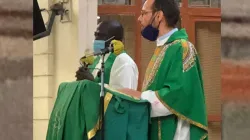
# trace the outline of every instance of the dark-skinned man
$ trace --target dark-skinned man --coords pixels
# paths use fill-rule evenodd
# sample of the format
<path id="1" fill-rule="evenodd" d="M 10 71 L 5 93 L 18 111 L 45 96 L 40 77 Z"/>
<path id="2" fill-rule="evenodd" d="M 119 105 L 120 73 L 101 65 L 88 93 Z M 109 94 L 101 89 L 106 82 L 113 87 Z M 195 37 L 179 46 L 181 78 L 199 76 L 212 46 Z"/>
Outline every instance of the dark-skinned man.
<path id="1" fill-rule="evenodd" d="M 138 79 L 138 69 L 135 63 L 132 59 L 127 53 L 123 52 L 123 53 L 117 55 L 114 53 L 110 53 L 106 55 L 104 60 L 105 62 L 105 73 L 104 77 L 105 79 L 104 83 L 115 89 L 123 88 L 127 88 L 136 90 L 137 89 Z M 109 47 L 110 43 L 114 45 L 123 45 L 122 41 L 123 39 L 124 34 L 124 30 L 122 26 L 118 21 L 112 20 L 106 20 L 108 21 L 103 21 L 99 24 L 95 33 L 95 39 L 93 42 L 93 48 L 94 52 L 97 52 L 104 47 Z M 100 72 L 101 64 L 101 60 L 99 56 L 95 58 L 94 62 L 90 67 L 89 65 L 89 70 L 84 68 L 85 67 L 80 67 L 76 73 L 76 76 L 77 80 L 82 80 L 86 79 L 100 83 L 101 81 Z"/>

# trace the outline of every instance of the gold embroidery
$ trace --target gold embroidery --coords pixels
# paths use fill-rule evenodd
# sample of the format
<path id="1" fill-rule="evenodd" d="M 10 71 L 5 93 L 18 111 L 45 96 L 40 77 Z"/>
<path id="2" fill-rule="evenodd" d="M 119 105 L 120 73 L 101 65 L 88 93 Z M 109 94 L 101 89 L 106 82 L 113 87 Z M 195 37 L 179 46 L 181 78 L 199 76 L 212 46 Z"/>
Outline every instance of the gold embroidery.
<path id="1" fill-rule="evenodd" d="M 145 75 L 145 79 L 143 83 L 143 92 L 146 89 L 151 82 L 155 76 L 155 74 L 156 74 L 161 63 L 164 57 L 166 51 L 168 47 L 168 45 L 164 47 L 162 47 L 164 48 L 160 50 L 160 53 L 158 57 L 157 55 L 159 54 L 154 54 L 154 55 L 151 60 L 146 71 Z M 157 49 L 156 52 L 158 51 Z"/>
<path id="2" fill-rule="evenodd" d="M 196 57 L 196 51 L 192 43 L 185 41 L 187 40 L 182 40 L 181 43 L 182 41 L 183 53 L 183 72 L 186 72 L 187 71 L 195 65 Z"/>
<path id="3" fill-rule="evenodd" d="M 161 121 L 158 117 L 158 140 L 162 140 L 161 133 Z"/>
<path id="4" fill-rule="evenodd" d="M 202 124 L 198 122 L 196 122 L 186 117 L 173 109 L 169 106 L 163 101 L 162 100 L 159 96 L 158 92 L 156 92 L 156 95 L 157 97 L 165 107 L 178 117 L 190 123 L 191 124 L 192 124 L 198 127 L 207 131 L 208 131 L 208 130 L 207 126 L 205 126 Z"/>
<path id="5" fill-rule="evenodd" d="M 203 137 L 202 136 L 200 140 L 203 140 L 207 138 L 208 134 L 206 133 Z"/>
<path id="6" fill-rule="evenodd" d="M 87 133 L 88 137 L 89 140 L 95 136 L 97 131 L 99 130 L 102 122 L 100 120 L 100 118 L 99 118 L 96 125 L 95 125 L 93 129 L 92 129 Z M 111 93 L 107 92 L 104 98 L 104 113 L 106 113 L 106 111 L 111 100 L 113 95 Z"/>
<path id="7" fill-rule="evenodd" d="M 89 131 L 87 135 L 88 135 L 88 140 L 92 139 L 96 134 L 97 130 L 98 131 L 100 127 L 100 119 L 98 119 L 97 123 L 94 128 Z"/>
<path id="8" fill-rule="evenodd" d="M 106 111 L 110 102 L 112 98 L 113 94 L 112 94 L 108 92 L 107 92 L 104 99 L 104 113 L 106 113 Z"/>
<path id="9" fill-rule="evenodd" d="M 168 47 L 172 45 L 180 42 L 182 40 L 175 40 L 177 41 L 173 41 L 173 42 L 166 45 L 162 48 L 161 47 L 159 51 L 159 48 L 156 49 L 154 54 L 148 66 L 146 71 L 144 80 L 143 82 L 142 91 L 145 91 L 152 83 L 154 78 L 157 73 L 162 61 L 164 58 L 166 51 L 168 48 Z"/>

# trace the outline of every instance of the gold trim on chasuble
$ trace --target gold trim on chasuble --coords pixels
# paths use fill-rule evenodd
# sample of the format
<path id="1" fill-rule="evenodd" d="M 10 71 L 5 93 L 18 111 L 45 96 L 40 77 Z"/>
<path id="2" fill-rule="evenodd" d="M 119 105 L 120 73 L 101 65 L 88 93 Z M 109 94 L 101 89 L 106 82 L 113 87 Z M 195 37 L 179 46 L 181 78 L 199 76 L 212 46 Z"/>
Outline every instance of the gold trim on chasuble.
<path id="1" fill-rule="evenodd" d="M 203 124 L 200 123 L 192 120 L 189 118 L 188 118 L 185 116 L 176 111 L 166 104 L 160 97 L 158 93 L 159 92 L 155 92 L 157 97 L 160 101 L 165 107 L 179 118 L 188 122 L 189 123 L 194 125 L 204 130 L 208 131 L 208 127 L 203 125 Z M 200 140 L 204 140 L 207 136 L 207 134 L 206 134 L 200 138 Z"/>
<path id="2" fill-rule="evenodd" d="M 164 46 L 158 47 L 156 48 L 154 53 L 150 61 L 146 70 L 145 77 L 143 82 L 142 91 L 144 91 L 148 88 L 150 84 L 152 84 L 154 78 L 156 74 L 157 73 L 163 59 L 165 55 L 165 53 L 169 46 L 173 45 L 173 44 L 181 42 L 179 41 L 181 40 L 176 40 Z"/>
<path id="3" fill-rule="evenodd" d="M 188 42 L 184 40 L 181 41 L 181 42 L 183 50 L 183 72 L 185 72 L 192 68 L 195 64 L 196 58 L 197 53 L 195 48 L 193 44 L 190 42 Z"/>
<path id="4" fill-rule="evenodd" d="M 101 125 L 99 124 L 101 124 L 100 117 L 97 122 L 97 123 L 94 128 L 90 130 L 87 134 L 89 140 L 95 136 L 97 131 L 99 130 Z M 104 98 L 104 114 L 105 114 L 109 104 L 111 100 L 113 95 L 111 93 L 107 92 Z"/>
<path id="5" fill-rule="evenodd" d="M 161 121 L 159 117 L 158 119 L 158 140 L 162 140 L 161 131 Z"/>
<path id="6" fill-rule="evenodd" d="M 201 136 L 200 140 L 205 140 L 207 138 L 208 134 L 206 133 L 202 138 Z"/>

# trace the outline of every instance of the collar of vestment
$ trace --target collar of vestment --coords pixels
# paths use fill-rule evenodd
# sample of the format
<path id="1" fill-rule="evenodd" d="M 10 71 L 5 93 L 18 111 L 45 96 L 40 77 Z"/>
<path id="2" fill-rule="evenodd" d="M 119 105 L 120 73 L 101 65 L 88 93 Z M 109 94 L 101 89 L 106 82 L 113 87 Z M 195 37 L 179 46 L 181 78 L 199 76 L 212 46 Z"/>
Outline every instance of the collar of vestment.
<path id="1" fill-rule="evenodd" d="M 104 62 L 106 62 L 106 61 L 109 57 L 111 53 L 107 53 L 109 54 L 106 54 L 104 58 Z M 101 56 L 101 58 L 102 58 L 102 57 Z"/>
<path id="2" fill-rule="evenodd" d="M 157 44 L 158 48 L 159 46 L 163 46 L 167 41 L 172 34 L 177 31 L 179 30 L 176 28 L 173 29 L 167 33 L 157 39 Z"/>
<path id="3" fill-rule="evenodd" d="M 157 46 L 163 46 L 164 44 L 168 44 L 176 40 L 185 39 L 183 40 L 188 40 L 188 36 L 185 29 L 181 29 L 176 31 L 176 29 L 171 30 L 169 33 L 171 33 L 171 35 L 167 34 L 163 35 L 162 37 L 158 38 L 157 42 Z"/>

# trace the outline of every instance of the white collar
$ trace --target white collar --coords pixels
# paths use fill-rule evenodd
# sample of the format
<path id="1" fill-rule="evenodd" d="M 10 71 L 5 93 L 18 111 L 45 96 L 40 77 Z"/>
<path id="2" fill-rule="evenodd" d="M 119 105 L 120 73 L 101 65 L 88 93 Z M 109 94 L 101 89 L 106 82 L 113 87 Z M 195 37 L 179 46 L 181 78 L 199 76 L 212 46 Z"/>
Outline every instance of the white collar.
<path id="1" fill-rule="evenodd" d="M 175 28 L 173 29 L 167 33 L 157 39 L 157 47 L 162 46 L 167 42 L 169 38 L 174 32 L 179 31 L 177 30 L 179 29 Z"/>
<path id="2" fill-rule="evenodd" d="M 169 37 L 169 36 L 161 40 L 157 39 L 157 47 L 162 46 L 168 41 Z"/>

